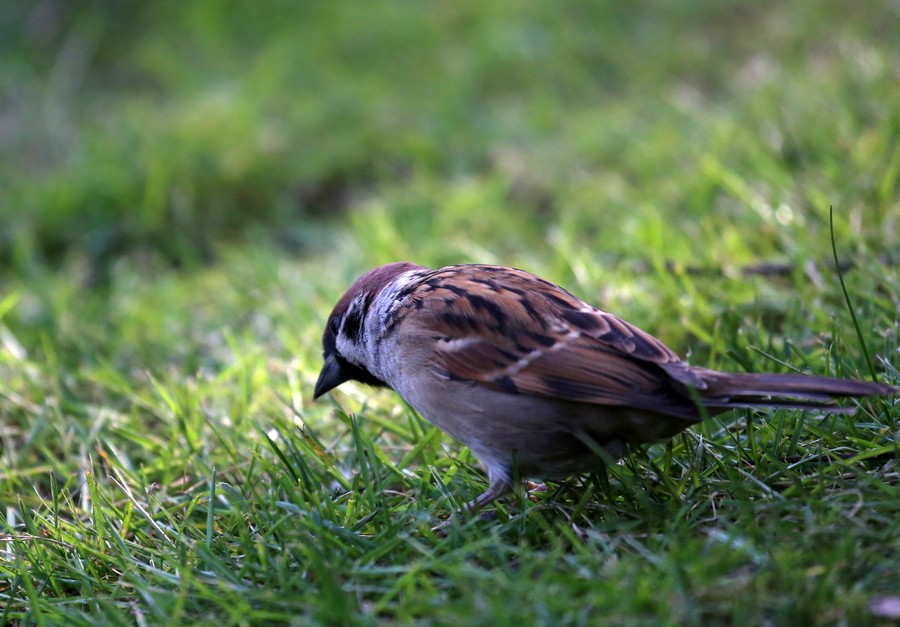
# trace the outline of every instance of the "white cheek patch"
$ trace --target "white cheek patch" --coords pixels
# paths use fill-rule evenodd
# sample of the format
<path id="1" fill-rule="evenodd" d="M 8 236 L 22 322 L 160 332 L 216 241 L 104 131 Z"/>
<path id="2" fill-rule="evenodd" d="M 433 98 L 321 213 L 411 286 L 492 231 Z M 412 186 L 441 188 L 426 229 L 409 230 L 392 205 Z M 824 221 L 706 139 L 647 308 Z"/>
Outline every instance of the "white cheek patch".
<path id="1" fill-rule="evenodd" d="M 352 301 L 342 319 L 340 328 L 335 340 L 335 345 L 338 353 L 347 360 L 358 365 L 365 365 L 366 335 L 368 334 L 365 325 L 362 297 L 357 297 Z M 359 325 L 362 333 L 360 334 L 348 329 L 348 324 Z"/>
<path id="2" fill-rule="evenodd" d="M 343 357 L 349 359 L 351 354 L 355 352 L 356 348 L 352 342 L 345 336 L 339 333 L 336 339 L 336 348 L 338 353 Z"/>

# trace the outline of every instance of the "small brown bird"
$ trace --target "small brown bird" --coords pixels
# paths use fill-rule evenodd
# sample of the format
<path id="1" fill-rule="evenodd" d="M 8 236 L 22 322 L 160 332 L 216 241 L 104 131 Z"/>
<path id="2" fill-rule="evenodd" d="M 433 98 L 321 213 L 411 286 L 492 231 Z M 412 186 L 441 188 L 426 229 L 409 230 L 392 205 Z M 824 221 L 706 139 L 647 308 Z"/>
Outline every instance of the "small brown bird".
<path id="1" fill-rule="evenodd" d="M 395 390 L 427 420 L 468 447 L 486 465 L 490 486 L 469 507 L 480 508 L 510 490 L 516 464 L 519 476 L 557 479 L 598 469 L 603 463 L 600 448 L 613 460 L 625 455 L 630 445 L 665 439 L 700 421 L 704 412 L 714 415 L 738 407 L 778 407 L 850 412 L 855 408 L 833 405 L 833 399 L 889 394 L 898 390 L 886 384 L 803 375 L 731 373 L 689 366 L 659 340 L 618 317 L 587 304 L 555 284 L 518 269 L 484 265 L 458 265 L 432 270 L 405 261 L 379 267 L 361 276 L 336 304 L 323 335 L 324 364 L 315 386 L 315 399 L 350 379 Z"/>

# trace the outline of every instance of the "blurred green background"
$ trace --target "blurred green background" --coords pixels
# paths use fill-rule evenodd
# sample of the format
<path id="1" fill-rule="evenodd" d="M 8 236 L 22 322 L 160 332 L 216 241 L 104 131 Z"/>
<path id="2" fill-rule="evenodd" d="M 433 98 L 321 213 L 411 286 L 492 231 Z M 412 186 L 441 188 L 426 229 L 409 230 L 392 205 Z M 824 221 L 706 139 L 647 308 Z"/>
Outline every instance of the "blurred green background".
<path id="1" fill-rule="evenodd" d="M 652 256 L 656 242 L 632 239 L 649 218 L 667 224 L 667 257 L 720 263 L 729 253 L 716 250 L 724 239 L 747 238 L 738 254 L 771 257 L 821 237 L 822 214 L 831 203 L 870 240 L 888 248 L 897 246 L 898 19 L 896 2 L 587 2 L 539 3 L 499 0 L 488 5 L 464 2 L 100 2 L 6 2 L 0 15 L 0 182 L 0 260 L 8 270 L 80 257 L 101 275 L 119 257 L 145 252 L 175 265 L 215 259 L 221 243 L 269 240 L 300 254 L 323 248 L 323 232 L 354 213 L 388 212 L 374 237 L 393 237 L 397 255 L 421 254 L 437 233 L 443 245 L 439 258 L 449 262 L 487 248 L 500 258 L 546 242 L 549 234 L 606 255 Z"/>
<path id="2" fill-rule="evenodd" d="M 900 586 L 896 466 L 814 465 L 849 453 L 875 459 L 897 449 L 897 417 L 886 403 L 847 422 L 782 411 L 732 426 L 709 423 L 612 471 L 602 491 L 557 490 L 549 504 L 482 525 L 445 539 L 428 532 L 432 523 L 484 488 L 473 459 L 405 409 L 393 395 L 345 385 L 325 404 L 308 402 L 320 362 L 319 334 L 335 300 L 359 272 L 402 257 L 430 266 L 464 262 L 500 263 L 529 269 L 657 334 L 695 364 L 737 370 L 803 369 L 855 378 L 870 375 L 859 338 L 867 344 L 875 369 L 897 383 L 900 231 L 900 5 L 896 0 L 545 2 L 524 1 L 173 1 L 5 0 L 0 7 L 0 501 L 5 513 L 0 559 L 0 621 L 137 622 L 339 622 L 354 612 L 360 622 L 527 621 L 586 623 L 600 609 L 616 623 L 860 623 L 871 619 L 870 602 Z M 828 208 L 834 207 L 834 233 L 860 330 L 857 337 L 832 261 Z"/>

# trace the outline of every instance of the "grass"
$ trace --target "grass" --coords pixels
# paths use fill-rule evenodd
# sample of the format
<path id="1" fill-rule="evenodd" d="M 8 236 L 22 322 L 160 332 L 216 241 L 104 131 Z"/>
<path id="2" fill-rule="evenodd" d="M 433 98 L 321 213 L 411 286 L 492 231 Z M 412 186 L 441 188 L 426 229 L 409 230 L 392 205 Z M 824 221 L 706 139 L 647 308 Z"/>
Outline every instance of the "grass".
<path id="1" fill-rule="evenodd" d="M 9 3 L 0 20 L 0 221 L 0 624 L 369 624 L 384 622 L 423 624 L 863 624 L 892 619 L 886 602 L 900 592 L 900 428 L 896 398 L 866 400 L 853 417 L 794 411 L 732 412 L 642 451 L 601 473 L 502 500 L 493 519 L 463 519 L 439 536 L 430 528 L 485 489 L 486 481 L 471 454 L 424 422 L 392 394 L 346 385 L 321 403 L 311 403 L 324 320 L 341 291 L 365 268 L 402 257 L 426 264 L 496 262 L 527 268 L 655 333 L 696 365 L 736 370 L 804 371 L 868 379 L 867 352 L 879 377 L 900 385 L 900 276 L 898 272 L 900 57 L 892 3 L 673 3 L 537 5 L 503 0 L 423 7 L 391 2 L 306 4 L 179 4 Z M 845 266 L 842 285 L 832 254 Z"/>

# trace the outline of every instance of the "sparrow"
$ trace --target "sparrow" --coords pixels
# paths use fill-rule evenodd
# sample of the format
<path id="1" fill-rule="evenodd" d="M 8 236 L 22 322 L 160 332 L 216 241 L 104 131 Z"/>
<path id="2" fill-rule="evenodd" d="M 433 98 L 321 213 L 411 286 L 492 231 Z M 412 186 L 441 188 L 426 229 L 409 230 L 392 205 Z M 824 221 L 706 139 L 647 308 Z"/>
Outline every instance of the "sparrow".
<path id="1" fill-rule="evenodd" d="M 558 479 L 599 469 L 606 461 L 622 458 L 632 446 L 668 438 L 710 416 L 735 408 L 758 407 L 814 409 L 846 414 L 854 408 L 833 405 L 835 399 L 889 394 L 898 390 L 886 384 L 798 374 L 762 374 L 725 372 L 690 366 L 658 339 L 618 317 L 581 300 L 559 286 L 520 269 L 487 265 L 455 265 L 434 270 L 403 261 L 383 265 L 362 275 L 334 306 L 322 337 L 324 363 L 314 389 L 315 400 L 348 380 L 392 389 L 429 422 L 469 448 L 486 468 L 490 487 L 467 507 L 473 510 L 485 506 L 512 489 L 513 476 Z"/>

